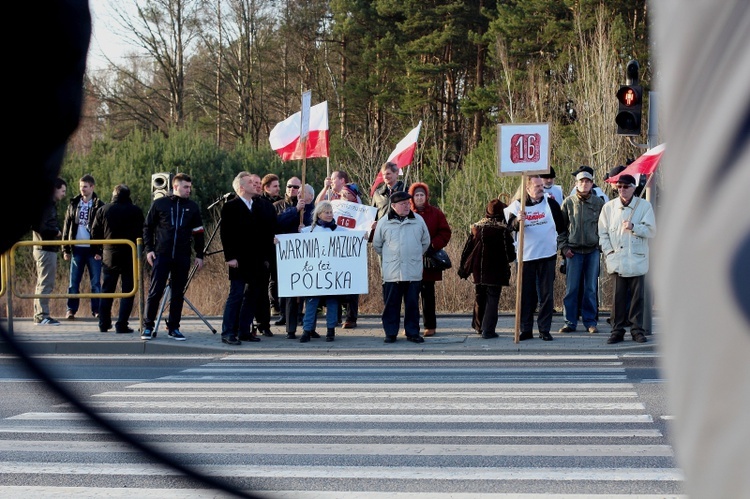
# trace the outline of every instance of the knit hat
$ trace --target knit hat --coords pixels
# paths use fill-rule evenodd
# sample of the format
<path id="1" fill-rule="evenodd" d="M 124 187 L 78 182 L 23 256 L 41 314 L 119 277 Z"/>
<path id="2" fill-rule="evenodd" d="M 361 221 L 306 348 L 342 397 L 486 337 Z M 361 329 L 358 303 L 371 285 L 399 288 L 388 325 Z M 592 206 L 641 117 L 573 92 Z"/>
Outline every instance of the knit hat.
<path id="1" fill-rule="evenodd" d="M 489 201 L 486 210 L 486 215 L 488 218 L 505 219 L 504 210 L 508 206 L 499 199 L 493 199 Z"/>

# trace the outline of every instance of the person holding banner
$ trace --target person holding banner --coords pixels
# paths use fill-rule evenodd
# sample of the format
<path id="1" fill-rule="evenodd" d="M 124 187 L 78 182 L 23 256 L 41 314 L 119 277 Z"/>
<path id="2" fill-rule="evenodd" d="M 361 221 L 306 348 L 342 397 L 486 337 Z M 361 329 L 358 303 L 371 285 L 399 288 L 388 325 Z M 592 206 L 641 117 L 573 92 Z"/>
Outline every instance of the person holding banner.
<path id="1" fill-rule="evenodd" d="M 411 210 L 422 217 L 428 229 L 431 242 L 427 250 L 428 254 L 445 248 L 451 239 L 451 229 L 443 212 L 429 203 L 429 188 L 425 183 L 415 182 L 410 186 L 408 191 L 412 198 L 410 202 Z M 424 337 L 434 336 L 436 331 L 435 292 L 435 281 L 442 281 L 442 270 L 424 268 L 420 290 L 424 331 Z"/>
<path id="2" fill-rule="evenodd" d="M 384 309 L 382 315 L 382 321 L 385 334 L 385 343 L 394 343 L 397 339 L 400 323 L 400 313 L 402 300 L 404 304 L 404 327 L 408 342 L 423 343 L 424 339 L 419 333 L 419 292 L 421 284 L 423 267 L 422 262 L 424 254 L 430 246 L 429 231 L 422 217 L 411 211 L 409 201 L 411 197 L 407 192 L 399 191 L 392 194 L 389 200 L 390 208 L 386 216 L 378 221 L 373 238 L 373 248 L 381 258 L 381 267 L 383 282 Z"/>
<path id="3" fill-rule="evenodd" d="M 357 293 L 352 295 L 344 295 L 339 298 L 340 309 L 342 305 L 346 307 L 346 316 L 343 325 L 343 329 L 351 329 L 356 328 L 358 316 L 359 296 Z M 361 204 L 361 199 L 359 189 L 356 183 L 347 183 L 342 188 L 340 194 L 340 199 L 348 202 Z M 343 310 L 340 310 L 339 315 L 340 317 Z"/>
<path id="4" fill-rule="evenodd" d="M 553 309 L 553 291 L 557 253 L 557 236 L 565 230 L 562 212 L 559 204 L 553 199 L 545 196 L 543 181 L 538 175 L 526 177 L 525 189 L 526 193 L 525 211 L 521 212 L 521 202 L 517 198 L 507 209 L 508 225 L 514 231 L 520 230 L 520 223 L 524 224 L 523 268 L 521 298 L 520 332 L 519 341 L 532 339 L 534 313 L 538 301 L 539 307 L 537 323 L 540 338 L 545 341 L 554 340 L 550 333 Z"/>
<path id="5" fill-rule="evenodd" d="M 321 300 L 325 300 L 327 330 L 326 341 L 331 342 L 335 340 L 335 329 L 338 319 L 338 298 L 335 294 L 326 296 L 310 296 L 305 299 L 305 308 L 303 322 L 303 333 L 300 339 L 301 343 L 309 342 L 311 338 L 318 338 L 321 336 L 315 331 L 317 319 L 317 312 L 318 306 Z M 309 233 L 314 231 L 329 230 L 347 231 L 348 229 L 338 226 L 334 220 L 332 204 L 328 201 L 321 201 L 315 207 L 312 216 L 313 218 L 312 225 L 302 228 L 301 233 Z"/>

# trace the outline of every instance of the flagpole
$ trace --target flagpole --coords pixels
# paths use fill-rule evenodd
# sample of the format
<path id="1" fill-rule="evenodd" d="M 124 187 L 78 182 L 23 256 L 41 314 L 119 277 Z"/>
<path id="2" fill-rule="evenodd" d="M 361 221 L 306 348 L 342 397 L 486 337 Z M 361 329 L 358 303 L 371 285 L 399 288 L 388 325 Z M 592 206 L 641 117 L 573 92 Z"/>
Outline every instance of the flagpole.
<path id="1" fill-rule="evenodd" d="M 521 190 L 520 209 L 518 213 L 519 226 L 517 246 L 517 277 L 516 300 L 515 318 L 514 343 L 519 343 L 520 328 L 521 306 L 523 275 L 523 260 L 524 238 L 524 231 L 525 221 L 520 218 L 521 213 L 525 213 L 526 199 L 526 192 L 525 188 L 526 180 L 526 175 L 522 173 L 521 180 Z"/>
<path id="2" fill-rule="evenodd" d="M 300 123 L 300 141 L 299 146 L 301 151 L 302 157 L 301 187 L 298 193 L 298 203 L 301 198 L 303 201 L 303 206 L 300 212 L 300 225 L 303 225 L 304 219 L 305 205 L 304 201 L 306 189 L 306 161 L 308 153 L 307 148 L 307 141 L 309 133 L 309 125 L 311 98 L 311 91 L 307 90 L 302 93 L 301 100 Z"/>

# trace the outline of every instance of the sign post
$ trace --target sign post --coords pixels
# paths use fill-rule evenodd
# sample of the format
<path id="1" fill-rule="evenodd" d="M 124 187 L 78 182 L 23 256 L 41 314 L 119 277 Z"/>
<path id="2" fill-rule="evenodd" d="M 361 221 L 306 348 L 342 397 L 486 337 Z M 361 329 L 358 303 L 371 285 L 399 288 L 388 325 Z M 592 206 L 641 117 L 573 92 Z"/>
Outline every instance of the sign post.
<path id="1" fill-rule="evenodd" d="M 519 229 L 517 241 L 517 277 L 514 343 L 519 343 L 521 306 L 521 295 L 523 280 L 523 261 L 526 194 L 525 188 L 528 175 L 549 173 L 549 157 L 550 153 L 549 128 L 548 122 L 538 124 L 516 124 L 498 125 L 498 176 L 514 176 L 521 174 L 519 222 Z"/>

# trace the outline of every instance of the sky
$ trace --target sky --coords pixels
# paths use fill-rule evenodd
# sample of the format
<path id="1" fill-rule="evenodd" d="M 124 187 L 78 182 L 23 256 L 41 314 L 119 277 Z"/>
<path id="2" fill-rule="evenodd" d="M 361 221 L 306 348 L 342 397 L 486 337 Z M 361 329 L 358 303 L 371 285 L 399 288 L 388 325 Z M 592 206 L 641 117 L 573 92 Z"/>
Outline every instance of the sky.
<path id="1" fill-rule="evenodd" d="M 89 7 L 92 15 L 93 31 L 88 56 L 87 65 L 90 70 L 104 69 L 107 65 L 105 55 L 111 59 L 118 62 L 124 54 L 135 49 L 120 37 L 116 34 L 117 26 L 111 16 L 110 0 L 89 0 Z"/>

